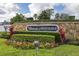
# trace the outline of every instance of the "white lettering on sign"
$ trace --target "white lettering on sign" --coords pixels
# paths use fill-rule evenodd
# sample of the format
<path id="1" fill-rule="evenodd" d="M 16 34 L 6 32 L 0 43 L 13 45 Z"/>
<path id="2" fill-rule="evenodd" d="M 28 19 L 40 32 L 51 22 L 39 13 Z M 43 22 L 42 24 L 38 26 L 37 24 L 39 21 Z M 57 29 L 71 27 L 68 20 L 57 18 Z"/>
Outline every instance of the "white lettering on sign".
<path id="1" fill-rule="evenodd" d="M 50 31 L 57 32 L 58 30 L 58 25 L 54 24 L 48 25 L 47 23 L 46 25 L 44 24 L 37 25 L 39 24 L 35 25 L 37 24 L 30 24 L 32 25 L 27 25 L 26 29 L 29 31 Z"/>

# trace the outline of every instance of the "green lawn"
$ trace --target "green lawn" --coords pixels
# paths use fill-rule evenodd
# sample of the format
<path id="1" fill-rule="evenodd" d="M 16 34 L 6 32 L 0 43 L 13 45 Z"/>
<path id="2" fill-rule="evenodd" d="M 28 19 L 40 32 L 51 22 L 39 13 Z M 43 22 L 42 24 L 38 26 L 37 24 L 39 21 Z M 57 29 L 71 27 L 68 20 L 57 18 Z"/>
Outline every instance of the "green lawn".
<path id="1" fill-rule="evenodd" d="M 38 54 L 39 52 L 38 56 L 79 56 L 79 46 L 69 45 L 60 45 L 60 46 L 50 49 L 39 49 L 39 51 Z M 6 41 L 4 39 L 0 39 L 0 56 L 35 56 L 35 50 L 33 49 L 29 49 L 23 50 L 14 48 L 11 46 L 7 46 L 4 42 Z"/>

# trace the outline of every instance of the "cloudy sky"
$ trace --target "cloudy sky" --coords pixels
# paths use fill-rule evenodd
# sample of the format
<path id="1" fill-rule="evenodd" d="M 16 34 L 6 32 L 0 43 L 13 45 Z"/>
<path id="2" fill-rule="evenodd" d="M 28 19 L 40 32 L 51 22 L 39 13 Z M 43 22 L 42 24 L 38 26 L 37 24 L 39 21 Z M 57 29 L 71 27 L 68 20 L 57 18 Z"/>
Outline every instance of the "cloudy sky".
<path id="1" fill-rule="evenodd" d="M 75 15 L 76 19 L 79 19 L 79 4 L 76 4 L 72 3 L 74 4 L 70 3 L 0 3 L 0 22 L 3 22 L 4 20 L 11 21 L 9 20 L 17 14 L 15 13 L 21 13 L 26 17 L 31 17 L 34 15 L 32 14 L 38 13 L 38 14 L 43 10 L 48 9 L 46 8 L 50 8 L 54 9 L 54 13 L 58 13 L 56 12 L 61 13 L 66 13 L 70 15 Z"/>

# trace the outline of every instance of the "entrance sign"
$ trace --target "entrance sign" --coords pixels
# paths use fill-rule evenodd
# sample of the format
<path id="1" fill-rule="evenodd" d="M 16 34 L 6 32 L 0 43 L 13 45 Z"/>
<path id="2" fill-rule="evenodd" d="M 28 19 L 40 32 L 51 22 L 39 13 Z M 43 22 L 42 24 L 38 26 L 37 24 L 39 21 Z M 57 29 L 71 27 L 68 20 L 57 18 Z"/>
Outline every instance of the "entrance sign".
<path id="1" fill-rule="evenodd" d="M 40 25 L 28 25 L 27 28 L 28 31 L 50 31 L 57 32 L 58 30 L 58 26 L 55 24 L 48 25 L 46 24 L 47 25 L 43 24 L 45 25 L 42 24 Z"/>

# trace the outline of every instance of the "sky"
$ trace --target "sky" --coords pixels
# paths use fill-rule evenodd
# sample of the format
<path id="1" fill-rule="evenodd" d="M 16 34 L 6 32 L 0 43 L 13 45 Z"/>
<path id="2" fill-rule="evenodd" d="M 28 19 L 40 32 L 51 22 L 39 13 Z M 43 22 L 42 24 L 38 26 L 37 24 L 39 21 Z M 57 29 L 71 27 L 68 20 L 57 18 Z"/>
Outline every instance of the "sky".
<path id="1" fill-rule="evenodd" d="M 75 19 L 79 19 L 79 4 L 77 3 L 78 4 L 72 3 L 0 3 L 0 22 L 1 22 L 5 21 L 3 20 L 10 21 L 11 18 L 17 15 L 15 14 L 17 13 L 21 14 L 20 13 L 24 15 L 26 17 L 33 17 L 33 16 L 35 13 L 38 14 L 42 11 L 49 8 L 52 9 L 54 9 L 54 15 L 57 13 L 65 13 L 71 15 L 73 15 L 77 18 Z M 53 16 L 52 15 L 52 17 L 53 17 Z"/>

